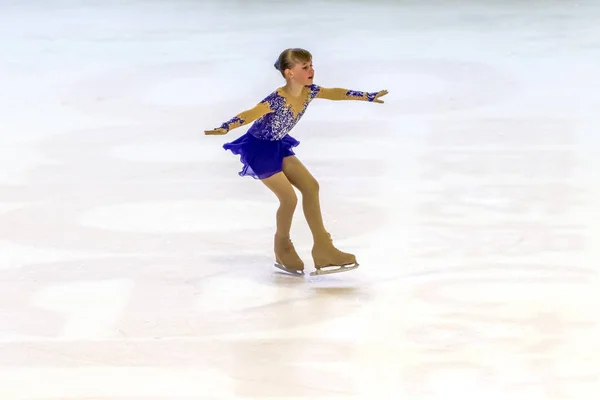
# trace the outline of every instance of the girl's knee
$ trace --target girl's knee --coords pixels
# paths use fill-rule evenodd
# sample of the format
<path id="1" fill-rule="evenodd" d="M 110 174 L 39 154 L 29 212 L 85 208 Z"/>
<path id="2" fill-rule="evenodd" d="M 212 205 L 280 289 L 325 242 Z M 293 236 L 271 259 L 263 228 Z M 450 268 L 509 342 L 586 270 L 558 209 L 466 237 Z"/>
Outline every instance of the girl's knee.
<path id="1" fill-rule="evenodd" d="M 288 193 L 287 193 L 279 199 L 280 201 L 280 205 L 283 207 L 293 209 L 297 206 L 298 200 L 296 193 L 293 190 Z"/>
<path id="2" fill-rule="evenodd" d="M 302 185 L 302 191 L 303 195 L 311 195 L 318 194 L 319 190 L 320 190 L 320 186 L 317 180 L 313 178 L 312 178 L 308 180 Z"/>
<path id="3" fill-rule="evenodd" d="M 320 187 L 319 182 L 315 179 L 313 179 L 313 182 L 311 184 L 311 189 L 314 193 L 318 193 L 320 189 Z"/>

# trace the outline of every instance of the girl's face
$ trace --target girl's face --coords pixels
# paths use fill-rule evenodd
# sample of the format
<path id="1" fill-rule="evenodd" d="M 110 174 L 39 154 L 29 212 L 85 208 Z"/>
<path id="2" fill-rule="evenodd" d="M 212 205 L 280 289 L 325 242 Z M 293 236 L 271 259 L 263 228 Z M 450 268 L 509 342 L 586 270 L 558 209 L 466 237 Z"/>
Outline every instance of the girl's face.
<path id="1" fill-rule="evenodd" d="M 312 64 L 312 60 L 298 63 L 290 70 L 290 77 L 296 82 L 302 85 L 306 86 L 312 84 L 314 79 L 314 74 L 315 72 Z"/>

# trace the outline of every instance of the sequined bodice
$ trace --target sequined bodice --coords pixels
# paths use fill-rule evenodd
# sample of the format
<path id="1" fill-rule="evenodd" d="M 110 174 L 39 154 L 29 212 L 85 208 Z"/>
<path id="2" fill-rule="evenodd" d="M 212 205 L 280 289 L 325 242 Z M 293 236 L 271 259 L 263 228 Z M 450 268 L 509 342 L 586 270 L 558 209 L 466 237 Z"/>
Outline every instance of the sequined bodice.
<path id="1" fill-rule="evenodd" d="M 309 104 L 315 97 L 319 90 L 313 85 L 307 88 L 309 92 L 305 94 L 305 98 L 301 110 L 294 110 L 288 103 L 283 95 L 276 91 L 267 96 L 261 103 L 267 103 L 269 107 L 272 111 L 256 120 L 247 132 L 258 138 L 266 140 L 279 140 L 287 135 L 303 116 Z"/>

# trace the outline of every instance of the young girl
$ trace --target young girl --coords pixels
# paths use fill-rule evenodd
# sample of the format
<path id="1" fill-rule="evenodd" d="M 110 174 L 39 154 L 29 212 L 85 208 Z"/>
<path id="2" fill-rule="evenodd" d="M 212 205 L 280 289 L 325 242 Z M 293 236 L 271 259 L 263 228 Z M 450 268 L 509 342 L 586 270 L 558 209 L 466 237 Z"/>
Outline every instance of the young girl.
<path id="1" fill-rule="evenodd" d="M 215 129 L 204 131 L 208 135 L 223 135 L 234 129 L 255 121 L 246 134 L 223 146 L 225 150 L 229 150 L 234 154 L 239 155 L 243 168 L 239 175 L 252 177 L 260 180 L 278 197 L 280 204 L 276 214 L 277 227 L 274 239 L 275 266 L 289 273 L 300 275 L 304 275 L 304 264 L 296 252 L 290 238 L 290 232 L 293 215 L 297 204 L 297 198 L 293 186 L 301 192 L 303 211 L 313 237 L 312 255 L 316 271 L 312 275 L 340 272 L 358 268 L 355 255 L 342 252 L 334 247 L 330 235 L 324 227 L 319 200 L 319 184 L 306 168 L 296 157 L 292 149 L 300 143 L 288 134 L 301 118 L 310 102 L 315 98 L 334 100 L 356 100 L 383 103 L 379 98 L 387 94 L 386 90 L 369 93 L 338 88 L 324 88 L 313 84 L 314 74 L 311 53 L 303 49 L 295 48 L 283 50 L 274 66 L 286 80 L 285 86 L 278 88 L 254 107 L 239 114 Z"/>

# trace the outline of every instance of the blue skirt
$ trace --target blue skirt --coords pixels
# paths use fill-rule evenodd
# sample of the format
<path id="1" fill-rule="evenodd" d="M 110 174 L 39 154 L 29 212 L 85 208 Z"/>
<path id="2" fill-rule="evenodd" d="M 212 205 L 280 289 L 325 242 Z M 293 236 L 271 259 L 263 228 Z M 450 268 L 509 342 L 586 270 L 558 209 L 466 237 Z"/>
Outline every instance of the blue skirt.
<path id="1" fill-rule="evenodd" d="M 240 160 L 243 165 L 242 169 L 239 173 L 240 176 L 250 176 L 256 179 L 264 179 L 282 171 L 283 158 L 295 155 L 292 149 L 300 144 L 296 139 L 288 135 L 279 140 L 272 141 L 257 138 L 250 133 L 246 133 L 234 141 L 223 145 L 223 149 L 231 151 L 234 154 L 240 156 Z"/>

